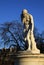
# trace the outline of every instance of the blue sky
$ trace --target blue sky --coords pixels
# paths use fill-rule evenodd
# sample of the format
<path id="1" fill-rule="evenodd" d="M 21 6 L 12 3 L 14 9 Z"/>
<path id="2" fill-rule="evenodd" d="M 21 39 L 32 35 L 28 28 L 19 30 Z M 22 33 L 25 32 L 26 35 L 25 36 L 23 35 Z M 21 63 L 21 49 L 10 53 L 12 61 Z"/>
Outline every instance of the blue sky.
<path id="1" fill-rule="evenodd" d="M 0 24 L 8 21 L 16 20 L 20 20 L 20 16 L 21 12 L 23 9 L 27 9 L 29 12 L 29 13 L 33 15 L 34 19 L 35 25 L 38 29 L 40 33 L 44 30 L 44 0 L 0 0 Z"/>

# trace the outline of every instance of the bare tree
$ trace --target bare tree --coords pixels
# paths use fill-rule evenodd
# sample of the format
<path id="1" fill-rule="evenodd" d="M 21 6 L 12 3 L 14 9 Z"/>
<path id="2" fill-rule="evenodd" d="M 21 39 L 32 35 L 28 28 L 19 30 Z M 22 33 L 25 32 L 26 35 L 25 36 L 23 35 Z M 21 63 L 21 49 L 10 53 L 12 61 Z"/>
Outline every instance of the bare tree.
<path id="1" fill-rule="evenodd" d="M 3 40 L 4 46 L 7 45 L 11 44 L 10 45 L 11 48 L 12 45 L 17 47 L 17 50 L 24 50 L 25 48 L 25 42 L 23 38 L 23 24 L 16 21 L 11 21 L 13 22 L 7 22 L 3 24 L 0 25 L 0 31 L 1 39 Z"/>

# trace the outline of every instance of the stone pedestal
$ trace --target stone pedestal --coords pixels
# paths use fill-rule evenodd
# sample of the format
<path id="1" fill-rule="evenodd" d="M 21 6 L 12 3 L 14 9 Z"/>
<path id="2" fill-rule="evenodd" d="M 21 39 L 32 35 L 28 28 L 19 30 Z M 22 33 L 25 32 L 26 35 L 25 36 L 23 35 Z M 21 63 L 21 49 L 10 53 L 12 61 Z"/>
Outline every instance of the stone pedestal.
<path id="1" fill-rule="evenodd" d="M 28 51 L 24 51 L 22 52 L 18 52 L 15 57 L 14 65 L 44 65 L 44 54 L 34 54 Z"/>
<path id="2" fill-rule="evenodd" d="M 35 54 L 34 54 L 30 51 L 20 51 L 16 53 L 10 53 L 5 56 L 7 57 L 1 57 L 0 55 L 0 65 L 44 65 L 44 54 L 37 54 L 39 53 Z"/>

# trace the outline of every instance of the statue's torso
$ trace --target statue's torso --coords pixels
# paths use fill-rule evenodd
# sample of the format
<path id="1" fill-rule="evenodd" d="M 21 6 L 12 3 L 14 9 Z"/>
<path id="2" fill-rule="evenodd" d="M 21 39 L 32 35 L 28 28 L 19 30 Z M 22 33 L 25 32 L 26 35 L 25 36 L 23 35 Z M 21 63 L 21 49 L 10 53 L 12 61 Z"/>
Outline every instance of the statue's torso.
<path id="1" fill-rule="evenodd" d="M 23 19 L 24 23 L 24 28 L 27 30 L 30 28 L 31 18 L 28 13 Z"/>

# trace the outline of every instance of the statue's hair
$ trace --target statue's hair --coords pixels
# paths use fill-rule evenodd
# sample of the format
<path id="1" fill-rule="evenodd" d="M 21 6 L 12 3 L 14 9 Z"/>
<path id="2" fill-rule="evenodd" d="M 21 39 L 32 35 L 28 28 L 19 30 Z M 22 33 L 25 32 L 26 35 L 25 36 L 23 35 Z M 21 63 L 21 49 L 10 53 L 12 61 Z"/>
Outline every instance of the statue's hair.
<path id="1" fill-rule="evenodd" d="M 22 12 L 24 13 L 28 13 L 28 12 L 25 8 Z"/>

